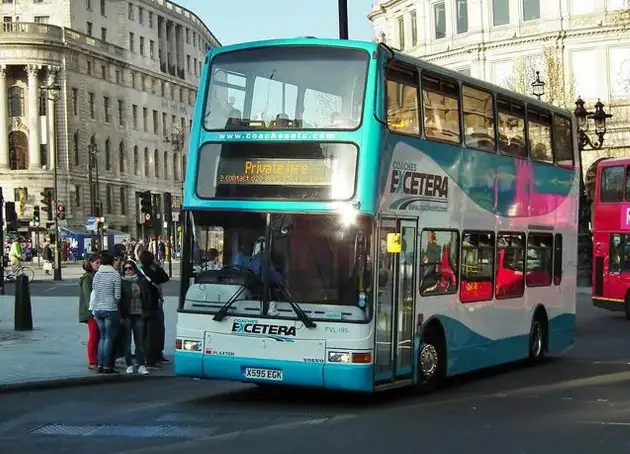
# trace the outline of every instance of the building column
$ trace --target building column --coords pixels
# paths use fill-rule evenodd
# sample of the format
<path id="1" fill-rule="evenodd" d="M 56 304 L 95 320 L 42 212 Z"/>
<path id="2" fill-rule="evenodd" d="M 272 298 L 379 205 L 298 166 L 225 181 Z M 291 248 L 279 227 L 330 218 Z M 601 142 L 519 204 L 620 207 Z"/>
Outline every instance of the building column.
<path id="1" fill-rule="evenodd" d="M 38 74 L 41 67 L 37 65 L 27 65 L 28 85 L 28 109 L 27 113 L 28 119 L 29 139 L 29 169 L 41 169 L 40 144 L 41 146 L 40 134 L 39 96 L 39 83 Z"/>
<path id="2" fill-rule="evenodd" d="M 56 165 L 56 156 L 57 152 L 56 145 L 56 112 L 55 108 L 56 104 L 50 97 L 47 97 L 47 122 L 48 138 L 47 142 L 48 154 L 48 169 L 54 169 Z M 48 69 L 49 73 L 57 73 L 57 69 L 49 66 Z"/>
<path id="3" fill-rule="evenodd" d="M 166 71 L 168 71 L 168 53 L 167 34 L 166 19 L 162 16 L 160 21 L 159 19 L 160 34 L 159 45 L 159 49 L 161 50 L 162 58 L 161 64 L 163 63 L 166 68 Z"/>
<path id="4" fill-rule="evenodd" d="M 8 134 L 8 95 L 6 75 L 7 67 L 4 65 L 0 65 L 0 169 L 8 169 L 10 165 Z"/>
<path id="5" fill-rule="evenodd" d="M 175 24 L 171 21 L 169 29 L 169 48 L 171 56 L 171 60 L 170 60 L 169 64 L 173 66 L 176 71 L 177 65 L 177 57 L 176 34 L 176 28 Z"/>

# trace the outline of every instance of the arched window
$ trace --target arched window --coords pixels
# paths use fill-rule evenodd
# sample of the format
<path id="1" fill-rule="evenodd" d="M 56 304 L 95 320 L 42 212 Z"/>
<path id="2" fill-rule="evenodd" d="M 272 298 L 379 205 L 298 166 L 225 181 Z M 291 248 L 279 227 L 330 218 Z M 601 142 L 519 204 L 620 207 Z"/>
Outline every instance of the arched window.
<path id="1" fill-rule="evenodd" d="M 134 174 L 137 175 L 139 174 L 139 149 L 137 145 L 135 146 L 134 147 L 133 155 L 134 169 Z"/>
<path id="2" fill-rule="evenodd" d="M 159 178 L 159 153 L 157 149 L 155 149 L 153 154 L 154 168 L 154 176 L 157 178 Z"/>
<path id="3" fill-rule="evenodd" d="M 8 93 L 8 105 L 9 117 L 20 117 L 24 116 L 24 89 L 18 86 L 14 86 L 9 88 Z"/>
<path id="4" fill-rule="evenodd" d="M 163 176 L 165 180 L 168 180 L 169 176 L 168 167 L 168 155 L 167 151 L 164 151 L 163 156 Z"/>
<path id="5" fill-rule="evenodd" d="M 119 145 L 119 166 L 120 172 L 121 174 L 125 173 L 125 156 L 124 143 L 122 140 Z"/>
<path id="6" fill-rule="evenodd" d="M 25 133 L 21 131 L 12 131 L 9 135 L 9 146 L 10 168 L 12 170 L 27 170 L 29 165 L 28 146 L 28 139 Z"/>
<path id="7" fill-rule="evenodd" d="M 105 142 L 105 169 L 107 170 L 111 170 L 111 145 L 110 140 L 108 137 Z"/>
<path id="8" fill-rule="evenodd" d="M 173 154 L 173 177 L 175 181 L 178 181 L 179 179 L 179 168 L 177 154 Z"/>
<path id="9" fill-rule="evenodd" d="M 145 147 L 144 152 L 144 176 L 147 177 L 149 176 L 149 167 L 150 169 L 149 160 L 149 151 L 148 147 Z"/>
<path id="10" fill-rule="evenodd" d="M 79 152 L 79 146 L 80 140 L 78 131 L 76 131 L 73 136 L 73 158 L 75 167 L 80 165 L 79 158 L 80 153 Z"/>

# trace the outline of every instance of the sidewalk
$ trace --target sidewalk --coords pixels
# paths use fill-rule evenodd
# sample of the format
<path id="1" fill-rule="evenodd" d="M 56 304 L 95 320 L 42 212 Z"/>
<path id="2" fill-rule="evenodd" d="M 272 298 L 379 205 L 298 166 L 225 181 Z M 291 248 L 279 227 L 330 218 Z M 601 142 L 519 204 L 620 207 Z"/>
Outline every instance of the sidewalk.
<path id="1" fill-rule="evenodd" d="M 86 352 L 87 326 L 78 322 L 78 299 L 71 297 L 32 297 L 33 331 L 21 332 L 14 331 L 14 298 L 10 296 L 0 296 L 0 392 L 15 389 L 64 386 L 84 382 L 88 383 L 115 380 L 142 379 L 173 376 L 170 363 L 159 370 L 153 370 L 148 377 L 122 374 L 115 376 L 104 375 L 88 370 Z M 166 338 L 164 354 L 168 357 L 172 355 L 176 328 L 176 298 L 167 297 L 165 302 Z"/>

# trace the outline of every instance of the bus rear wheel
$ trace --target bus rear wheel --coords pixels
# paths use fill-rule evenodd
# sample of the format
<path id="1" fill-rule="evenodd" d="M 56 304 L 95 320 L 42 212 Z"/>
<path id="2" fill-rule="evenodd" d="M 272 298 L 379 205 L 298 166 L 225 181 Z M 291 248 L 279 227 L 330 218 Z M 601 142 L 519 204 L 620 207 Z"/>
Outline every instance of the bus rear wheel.
<path id="1" fill-rule="evenodd" d="M 545 328 L 544 318 L 540 314 L 536 314 L 533 320 L 530 332 L 529 347 L 529 362 L 533 365 L 541 363 L 545 356 Z"/>

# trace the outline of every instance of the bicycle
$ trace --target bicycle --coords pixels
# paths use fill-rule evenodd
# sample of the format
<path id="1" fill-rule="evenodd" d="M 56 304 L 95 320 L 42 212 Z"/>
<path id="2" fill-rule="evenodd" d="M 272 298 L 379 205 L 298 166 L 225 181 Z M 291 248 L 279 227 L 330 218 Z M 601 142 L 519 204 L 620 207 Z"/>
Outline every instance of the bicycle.
<path id="1" fill-rule="evenodd" d="M 35 273 L 33 269 L 29 267 L 26 267 L 20 264 L 10 267 L 5 266 L 4 271 L 4 282 L 15 282 L 18 276 L 23 274 L 26 275 L 29 283 L 33 281 L 35 276 Z"/>

